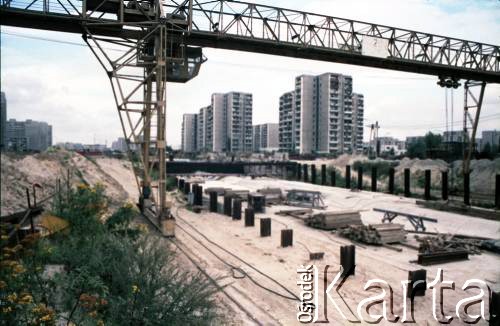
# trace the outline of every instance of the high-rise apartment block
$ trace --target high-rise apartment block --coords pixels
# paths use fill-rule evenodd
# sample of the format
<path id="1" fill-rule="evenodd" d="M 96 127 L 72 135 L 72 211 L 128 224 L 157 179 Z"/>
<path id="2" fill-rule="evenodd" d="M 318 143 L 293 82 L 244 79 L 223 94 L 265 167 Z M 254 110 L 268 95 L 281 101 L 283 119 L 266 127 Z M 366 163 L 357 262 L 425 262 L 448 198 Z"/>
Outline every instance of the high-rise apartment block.
<path id="1" fill-rule="evenodd" d="M 275 123 L 265 123 L 267 124 L 253 125 L 253 152 L 268 151 L 266 152 L 279 150 L 279 124 Z"/>
<path id="2" fill-rule="evenodd" d="M 197 151 L 222 152 L 248 152 L 252 151 L 253 140 L 252 135 L 252 104 L 253 106 L 252 94 L 237 92 L 224 93 L 226 94 L 218 93 L 212 94 L 211 105 L 200 109 L 199 114 L 191 114 L 189 118 L 184 117 L 182 134 L 183 138 L 183 149 L 187 148 L 191 149 L 193 144 L 191 141 L 188 145 L 188 138 L 194 135 L 194 150 L 189 150 L 190 152 Z M 184 139 L 186 139 L 186 148 L 184 145 Z"/>
<path id="3" fill-rule="evenodd" d="M 6 97 L 4 92 L 0 92 L 0 124 L 1 122 L 0 129 L 1 127 L 0 136 L 0 149 L 3 150 L 6 148 L 7 140 L 6 141 L 7 119 L 7 104 Z"/>
<path id="4" fill-rule="evenodd" d="M 52 126 L 44 122 L 40 122 L 31 120 L 21 121 L 17 121 L 14 119 L 10 119 L 7 123 L 6 132 L 7 148 L 17 151 L 43 151 L 52 145 Z"/>
<path id="5" fill-rule="evenodd" d="M 197 122 L 198 118 L 197 114 L 183 114 L 182 135 L 182 150 L 187 153 L 196 152 L 197 148 Z"/>
<path id="6" fill-rule="evenodd" d="M 363 95 L 352 92 L 352 77 L 339 74 L 326 73 L 318 76 L 302 75 L 295 78 L 295 90 L 283 94 L 280 98 L 279 119 L 279 145 L 280 151 L 302 154 L 319 153 L 353 153 L 362 151 L 363 132 L 364 100 Z"/>

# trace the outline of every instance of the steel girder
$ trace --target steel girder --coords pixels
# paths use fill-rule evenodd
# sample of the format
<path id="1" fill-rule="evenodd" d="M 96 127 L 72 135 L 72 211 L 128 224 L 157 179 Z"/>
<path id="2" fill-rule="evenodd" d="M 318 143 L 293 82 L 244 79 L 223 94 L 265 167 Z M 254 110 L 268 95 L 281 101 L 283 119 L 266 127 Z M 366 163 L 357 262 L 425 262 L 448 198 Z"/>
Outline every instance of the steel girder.
<path id="1" fill-rule="evenodd" d="M 203 1 L 197 0 L 164 0 L 163 7 L 170 22 L 182 24 L 188 24 L 170 35 L 185 35 L 185 44 L 256 52 L 352 64 L 463 79 L 500 83 L 500 47 L 482 43 L 341 18 L 238 1 L 220 0 Z M 132 0 L 34 0 L 3 0 L 0 15 L 3 24 L 75 32 L 81 31 L 81 23 L 87 21 L 101 22 L 120 21 Z M 141 37 L 135 30 L 124 26 L 118 29 L 104 29 L 97 24 L 94 33 L 104 35 L 121 33 L 129 38 Z M 119 4 L 121 9 L 114 13 L 106 7 L 110 3 Z M 89 1 L 96 2 L 90 11 L 87 7 Z"/>

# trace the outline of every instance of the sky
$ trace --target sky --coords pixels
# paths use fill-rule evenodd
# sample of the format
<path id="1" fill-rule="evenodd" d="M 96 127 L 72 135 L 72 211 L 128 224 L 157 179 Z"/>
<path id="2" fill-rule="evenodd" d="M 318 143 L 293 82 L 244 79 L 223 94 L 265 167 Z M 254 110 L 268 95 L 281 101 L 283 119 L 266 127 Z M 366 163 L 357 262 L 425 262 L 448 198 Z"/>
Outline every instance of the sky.
<path id="1" fill-rule="evenodd" d="M 180 146 L 182 114 L 196 113 L 200 108 L 209 104 L 211 93 L 237 91 L 253 93 L 253 124 L 278 122 L 279 96 L 293 89 L 295 77 L 302 74 L 318 74 L 329 72 L 351 75 L 353 79 L 353 91 L 365 95 L 365 126 L 378 120 L 380 127 L 379 136 L 390 136 L 403 139 L 407 136 L 424 135 L 427 131 L 442 132 L 446 129 L 445 98 L 446 90 L 436 85 L 437 77 L 333 63 L 233 51 L 206 48 L 202 51 L 208 60 L 202 66 L 199 76 L 185 84 L 169 83 L 167 87 L 167 143 L 175 147 Z M 79 35 L 1 26 L 1 90 L 7 93 L 8 118 L 46 121 L 53 126 L 54 143 L 66 141 L 73 142 L 110 144 L 122 134 L 110 84 L 104 71 Z M 274 1 L 260 0 L 254 2 L 376 23 L 493 44 L 500 45 L 500 0 L 314 0 L 310 1 L 284 0 Z M 487 85 L 479 130 L 500 129 L 500 85 Z M 462 129 L 463 106 L 463 87 L 449 93 L 449 121 L 454 121 L 453 130 Z M 369 129 L 365 128 L 365 142 L 369 136 Z M 451 119 L 451 102 L 455 110 Z M 66 42 L 58 43 L 50 40 Z"/>

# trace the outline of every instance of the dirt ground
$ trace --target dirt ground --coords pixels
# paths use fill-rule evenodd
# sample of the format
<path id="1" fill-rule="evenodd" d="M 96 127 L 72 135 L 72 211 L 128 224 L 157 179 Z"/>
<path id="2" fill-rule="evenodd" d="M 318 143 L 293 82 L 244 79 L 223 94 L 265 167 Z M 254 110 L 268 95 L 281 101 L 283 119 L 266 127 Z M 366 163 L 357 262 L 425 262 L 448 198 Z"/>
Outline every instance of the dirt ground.
<path id="1" fill-rule="evenodd" d="M 284 206 L 274 206 L 266 209 L 266 214 L 256 214 L 256 227 L 244 227 L 243 221 L 234 221 L 229 217 L 214 213 L 194 213 L 183 208 L 177 202 L 176 207 L 177 224 L 176 239 L 185 245 L 207 269 L 210 275 L 223 277 L 221 282 L 231 284 L 226 287 L 227 291 L 246 302 L 257 319 L 264 324 L 296 324 L 297 301 L 289 299 L 290 294 L 279 285 L 250 267 L 255 267 L 297 295 L 299 295 L 297 267 L 313 263 L 321 270 L 328 264 L 334 272 L 328 273 L 330 283 L 339 267 L 340 246 L 352 243 L 329 232 L 308 228 L 301 220 L 275 215 L 276 211 L 288 208 Z M 500 222 L 429 210 L 415 206 L 414 200 L 389 195 L 366 192 L 352 192 L 348 190 L 266 178 L 256 179 L 241 177 L 228 177 L 218 180 L 207 180 L 203 187 L 224 187 L 253 191 L 266 187 L 279 187 L 285 190 L 296 188 L 322 191 L 328 210 L 360 209 L 363 223 L 380 223 L 382 215 L 371 210 L 375 206 L 437 218 L 439 223 L 427 225 L 429 231 L 459 233 L 500 239 Z M 394 312 L 401 315 L 403 300 L 401 282 L 407 279 L 409 271 L 423 268 L 412 261 L 417 258 L 417 251 L 404 247 L 401 253 L 386 248 L 370 246 L 356 246 L 356 275 L 347 279 L 340 292 L 355 311 L 360 300 L 378 292 L 364 292 L 363 287 L 370 279 L 382 279 L 392 286 L 394 291 Z M 428 283 L 435 279 L 438 268 L 444 269 L 444 280 L 454 280 L 457 290 L 446 292 L 444 311 L 454 316 L 455 304 L 461 299 L 470 297 L 472 292 L 464 292 L 460 289 L 466 280 L 474 278 L 484 280 L 489 287 L 497 292 L 500 288 L 500 256 L 488 253 L 471 257 L 468 261 L 437 265 L 426 267 Z M 415 305 L 415 319 L 418 325 L 439 325 L 432 316 L 432 291 L 428 290 L 425 297 L 417 297 Z M 292 228 L 294 233 L 294 247 L 281 248 L 279 229 Z M 272 236 L 264 238 L 259 237 L 259 221 L 260 217 L 272 217 Z M 308 250 L 314 252 L 321 251 L 326 254 L 322 261 L 309 262 Z M 330 321 L 344 322 L 330 303 L 328 314 Z M 243 269 L 256 283 L 246 277 L 238 278 L 234 271 L 234 267 Z M 413 229 L 405 220 L 399 219 L 394 222 L 405 224 L 407 229 Z M 214 243 L 243 259 L 247 264 L 218 247 Z M 251 319 L 243 319 L 243 323 L 252 323 Z M 410 234 L 409 243 L 416 243 Z M 262 285 L 270 289 L 264 289 L 254 283 Z"/>
<path id="2" fill-rule="evenodd" d="M 256 214 L 255 227 L 244 227 L 244 221 L 235 221 L 221 214 L 204 212 L 197 214 L 187 209 L 179 194 L 170 194 L 177 225 L 175 242 L 180 264 L 193 271 L 198 270 L 193 261 L 214 279 L 224 290 L 217 295 L 228 325 L 290 325 L 299 324 L 296 318 L 299 292 L 297 268 L 304 265 L 315 264 L 322 280 L 324 267 L 330 265 L 327 275 L 327 284 L 331 283 L 339 268 L 341 246 L 353 244 L 349 241 L 330 232 L 309 228 L 301 220 L 276 215 L 275 211 L 291 208 L 287 206 L 266 207 L 266 214 Z M 427 270 L 427 283 L 434 281 L 439 268 L 443 268 L 445 281 L 455 281 L 455 290 L 445 290 L 444 312 L 455 317 L 452 325 L 462 324 L 455 315 L 455 306 L 458 301 L 477 293 L 472 290 L 465 292 L 460 289 L 468 279 L 481 279 L 494 291 L 500 291 L 500 256 L 489 253 L 470 256 L 468 261 L 422 267 L 413 262 L 417 257 L 416 250 L 404 247 L 401 253 L 383 247 L 356 245 L 356 274 L 348 278 L 339 291 L 340 295 L 355 313 L 360 300 L 380 293 L 380 290 L 362 290 L 369 280 L 378 279 L 386 281 L 394 291 L 394 313 L 401 315 L 403 311 L 403 297 L 401 282 L 407 280 L 408 272 L 423 268 Z M 411 199 L 371 192 L 352 192 L 344 189 L 266 178 L 227 177 L 206 179 L 202 187 L 223 187 L 254 191 L 267 187 L 280 187 L 283 191 L 297 188 L 321 191 L 329 210 L 359 209 L 364 224 L 380 223 L 383 214 L 372 211 L 373 207 L 384 208 L 436 218 L 438 223 L 426 223 L 428 231 L 434 231 L 466 234 L 500 239 L 500 222 L 421 208 Z M 117 200 L 137 200 L 137 189 L 132 171 L 127 161 L 104 158 L 97 158 L 92 161 L 78 156 L 65 156 L 56 159 L 43 157 L 29 158 L 2 158 L 2 215 L 5 203 L 24 200 L 22 187 L 12 188 L 13 180 L 22 180 L 22 186 L 46 179 L 47 185 L 68 166 L 77 168 L 87 182 L 105 181 L 107 189 L 111 189 Z M 432 302 L 432 290 L 427 290 L 426 295 L 415 299 L 415 319 L 417 325 L 440 325 L 433 317 Z M 272 236 L 264 238 L 259 237 L 259 220 L 263 217 L 270 217 L 272 221 Z M 294 246 L 285 248 L 280 247 L 280 229 L 293 229 Z M 329 301 L 327 317 L 332 324 L 348 324 Z M 323 260 L 309 261 L 309 251 L 326 253 Z M 404 224 L 407 229 L 413 228 L 405 219 L 397 218 L 394 222 Z M 370 311 L 374 313 L 381 310 L 381 304 L 374 306 Z M 408 243 L 415 244 L 414 236 L 408 235 Z M 333 297 L 342 305 L 338 295 L 332 290 Z M 324 306 L 321 293 L 319 298 L 321 312 Z M 171 242 L 164 240 L 165 246 L 172 246 Z M 472 312 L 477 311 L 477 305 L 472 308 Z M 11 180 L 5 186 L 3 180 Z M 14 193 L 12 198 L 4 195 Z M 322 291 L 323 281 L 318 290 Z M 348 310 L 342 309 L 350 317 Z"/>

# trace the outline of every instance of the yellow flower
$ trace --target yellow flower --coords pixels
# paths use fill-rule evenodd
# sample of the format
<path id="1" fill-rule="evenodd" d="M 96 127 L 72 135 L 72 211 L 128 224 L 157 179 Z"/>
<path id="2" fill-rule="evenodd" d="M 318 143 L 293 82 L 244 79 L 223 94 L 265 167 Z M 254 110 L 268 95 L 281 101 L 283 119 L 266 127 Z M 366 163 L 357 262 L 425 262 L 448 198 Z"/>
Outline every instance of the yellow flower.
<path id="1" fill-rule="evenodd" d="M 78 189 L 87 189 L 88 187 L 89 186 L 83 183 L 79 183 L 77 186 Z"/>
<path id="2" fill-rule="evenodd" d="M 50 314 L 46 314 L 48 315 L 44 315 L 41 319 L 40 317 L 40 321 L 48 321 L 52 319 L 50 318 L 52 318 Z"/>
<path id="3" fill-rule="evenodd" d="M 132 293 L 136 294 L 136 293 L 140 292 L 140 290 L 138 286 L 136 285 L 132 285 Z"/>
<path id="4" fill-rule="evenodd" d="M 31 295 L 27 294 L 23 296 L 19 301 L 19 303 L 23 304 L 27 304 L 32 302 L 32 298 L 33 299 Z"/>
<path id="5" fill-rule="evenodd" d="M 17 295 L 18 294 L 14 293 L 12 294 L 11 294 L 7 296 L 7 300 L 12 303 L 14 303 L 17 299 Z"/>
<path id="6" fill-rule="evenodd" d="M 93 318 L 95 318 L 97 316 L 97 312 L 98 311 L 95 310 L 91 311 L 88 315 Z"/>
<path id="7" fill-rule="evenodd" d="M 105 326 L 104 322 L 102 321 L 104 320 L 100 320 L 97 322 L 97 326 Z"/>
<path id="8" fill-rule="evenodd" d="M 8 240 L 9 239 L 8 235 L 2 235 L 1 238 L 1 240 Z"/>
<path id="9" fill-rule="evenodd" d="M 2 281 L 0 281 L 0 289 L 2 289 L 6 287 L 7 286 L 6 282 Z"/>
<path id="10" fill-rule="evenodd" d="M 3 308 L 2 311 L 4 313 L 8 313 L 12 311 L 12 308 L 10 307 L 6 307 L 8 308 Z"/>
<path id="11" fill-rule="evenodd" d="M 21 265 L 19 264 L 14 267 L 13 268 L 13 272 L 16 274 L 24 273 L 27 270 Z"/>

